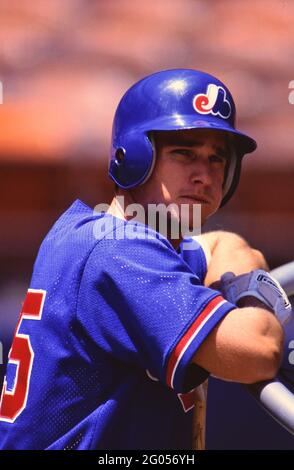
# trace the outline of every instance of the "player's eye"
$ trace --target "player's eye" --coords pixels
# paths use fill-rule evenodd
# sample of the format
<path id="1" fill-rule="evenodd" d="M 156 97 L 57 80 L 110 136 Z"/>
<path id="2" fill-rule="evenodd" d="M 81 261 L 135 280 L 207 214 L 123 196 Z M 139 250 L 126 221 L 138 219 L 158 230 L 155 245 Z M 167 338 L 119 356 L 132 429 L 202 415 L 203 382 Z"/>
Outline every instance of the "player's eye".
<path id="1" fill-rule="evenodd" d="M 193 157 L 193 153 L 192 150 L 184 148 L 176 148 L 171 151 L 171 155 L 175 158 L 179 160 L 184 161 L 187 159 L 189 159 L 189 160 Z"/>
<path id="2" fill-rule="evenodd" d="M 225 165 L 226 161 L 226 158 L 222 156 L 215 154 L 209 157 L 210 162 L 213 163 L 219 163 Z"/>

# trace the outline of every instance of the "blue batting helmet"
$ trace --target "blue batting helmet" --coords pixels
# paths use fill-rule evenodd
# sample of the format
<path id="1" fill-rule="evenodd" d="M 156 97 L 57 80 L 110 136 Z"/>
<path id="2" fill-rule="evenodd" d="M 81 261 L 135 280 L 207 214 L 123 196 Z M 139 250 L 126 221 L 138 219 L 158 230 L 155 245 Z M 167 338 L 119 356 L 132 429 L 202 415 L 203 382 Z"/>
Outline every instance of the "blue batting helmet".
<path id="1" fill-rule="evenodd" d="M 251 138 L 235 128 L 235 121 L 236 109 L 231 93 L 223 83 L 213 76 L 203 72 L 189 69 L 174 69 L 155 73 L 144 78 L 132 86 L 122 98 L 117 108 L 113 123 L 111 157 L 109 168 L 109 175 L 119 187 L 126 189 L 134 187 L 145 182 L 151 174 L 154 164 L 155 154 L 150 137 L 153 131 L 174 131 L 186 129 L 210 129 L 226 131 L 230 137 L 232 156 L 224 185 L 222 206 L 228 201 L 236 189 L 239 180 L 242 156 L 247 153 L 253 152 L 256 148 L 256 142 Z"/>

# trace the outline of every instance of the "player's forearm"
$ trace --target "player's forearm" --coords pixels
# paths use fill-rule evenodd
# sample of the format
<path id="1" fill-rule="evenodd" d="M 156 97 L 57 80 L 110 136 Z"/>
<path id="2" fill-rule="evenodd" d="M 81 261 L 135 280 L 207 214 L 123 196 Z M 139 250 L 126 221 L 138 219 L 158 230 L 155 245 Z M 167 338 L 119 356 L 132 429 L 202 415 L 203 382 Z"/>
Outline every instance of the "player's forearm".
<path id="1" fill-rule="evenodd" d="M 245 273 L 255 269 L 261 269 L 268 270 L 268 266 L 263 256 L 259 251 L 252 249 L 244 239 L 233 233 L 219 231 L 221 232 L 211 232 L 202 236 L 207 244 L 209 245 L 211 253 L 211 259 L 209 264 L 205 281 L 205 285 L 210 286 L 217 282 L 224 273 L 230 271 L 234 272 L 237 275 Z"/>
<path id="2" fill-rule="evenodd" d="M 253 307 L 246 307 L 231 311 L 210 334 L 201 346 L 194 357 L 194 361 L 214 375 L 225 380 L 229 380 L 244 383 L 252 383 L 273 378 L 276 374 L 280 364 L 283 344 L 283 332 L 279 323 L 273 315 L 264 309 Z"/>

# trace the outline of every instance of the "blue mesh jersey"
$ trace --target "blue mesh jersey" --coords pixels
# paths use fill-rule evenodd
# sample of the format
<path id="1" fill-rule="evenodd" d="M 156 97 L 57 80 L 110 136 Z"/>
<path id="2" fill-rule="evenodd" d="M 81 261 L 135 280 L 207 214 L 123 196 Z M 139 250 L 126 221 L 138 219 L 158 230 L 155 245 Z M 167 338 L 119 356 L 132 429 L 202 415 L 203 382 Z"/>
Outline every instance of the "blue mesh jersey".
<path id="1" fill-rule="evenodd" d="M 1 398 L 0 435 L 0 449 L 191 449 L 194 388 L 207 377 L 206 371 L 191 363 L 194 354 L 212 329 L 234 306 L 222 298 L 219 293 L 202 285 L 206 270 L 204 252 L 194 240 L 194 250 L 175 251 L 167 239 L 143 224 L 124 221 L 103 213 L 97 213 L 77 200 L 57 221 L 44 240 L 35 263 L 30 287 L 23 303 L 12 346 Z M 188 265 L 193 263 L 194 271 Z"/>

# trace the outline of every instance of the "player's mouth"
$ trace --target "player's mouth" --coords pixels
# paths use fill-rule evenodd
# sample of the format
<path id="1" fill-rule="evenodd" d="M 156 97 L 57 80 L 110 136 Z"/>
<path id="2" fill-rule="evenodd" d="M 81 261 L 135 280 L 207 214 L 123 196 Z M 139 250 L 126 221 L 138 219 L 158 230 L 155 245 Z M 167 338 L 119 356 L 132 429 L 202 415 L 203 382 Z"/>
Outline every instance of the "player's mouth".
<path id="1" fill-rule="evenodd" d="M 182 195 L 181 197 L 182 199 L 186 199 L 192 201 L 193 201 L 194 204 L 209 204 L 209 200 L 203 197 L 198 196 L 194 195 Z"/>

